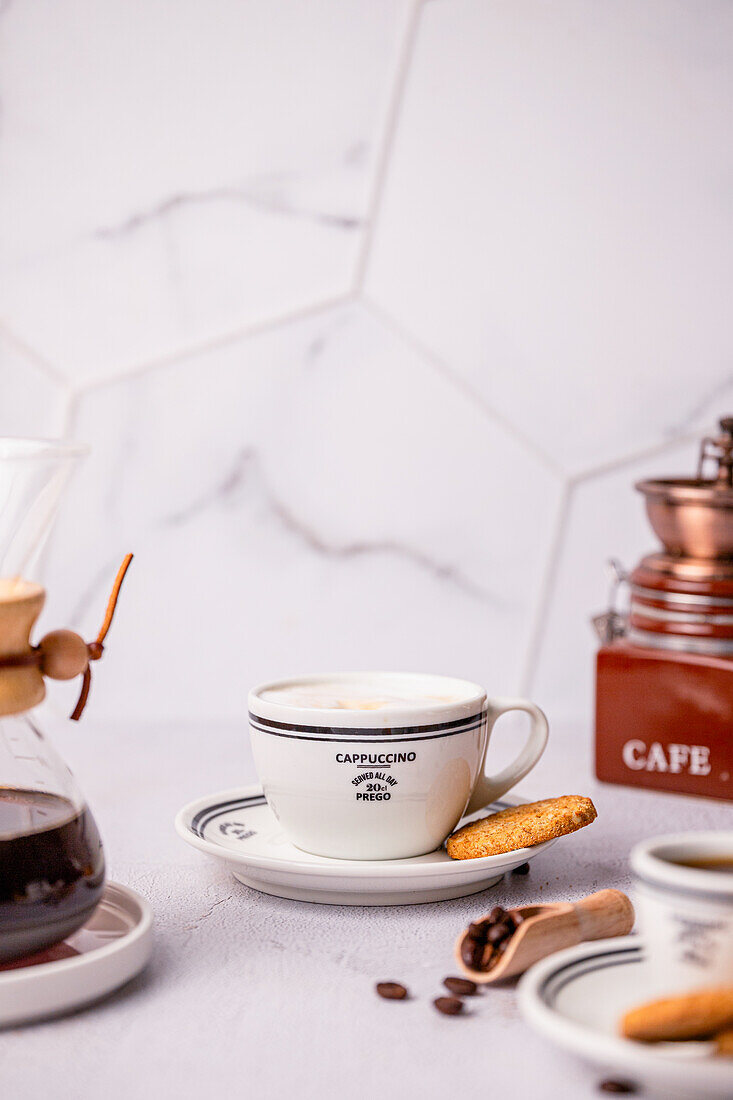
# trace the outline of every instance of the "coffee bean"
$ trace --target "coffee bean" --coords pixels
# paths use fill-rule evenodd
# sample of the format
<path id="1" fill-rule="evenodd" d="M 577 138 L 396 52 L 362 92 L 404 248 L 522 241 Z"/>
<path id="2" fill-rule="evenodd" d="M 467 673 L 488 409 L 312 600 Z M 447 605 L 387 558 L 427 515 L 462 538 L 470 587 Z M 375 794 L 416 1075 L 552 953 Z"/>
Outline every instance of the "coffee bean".
<path id="1" fill-rule="evenodd" d="M 476 940 L 481 941 L 485 940 L 487 931 L 489 926 L 486 921 L 481 921 L 483 922 L 471 923 L 468 928 L 468 934 Z"/>
<path id="2" fill-rule="evenodd" d="M 483 941 L 477 940 L 467 933 L 462 940 L 460 953 L 463 963 L 468 967 L 474 969 L 481 969 L 485 945 Z"/>
<path id="3" fill-rule="evenodd" d="M 508 928 L 504 922 L 493 925 L 490 929 L 487 936 L 487 942 L 495 946 L 508 937 L 511 933 L 512 929 Z"/>
<path id="4" fill-rule="evenodd" d="M 504 919 L 506 912 L 501 906 L 495 906 L 490 913 L 488 919 L 491 924 L 495 924 Z"/>
<path id="5" fill-rule="evenodd" d="M 519 875 L 523 876 L 528 874 L 530 870 L 530 865 L 527 861 L 512 870 L 511 874 Z"/>
<path id="6" fill-rule="evenodd" d="M 444 986 L 453 994 L 457 996 L 470 996 L 476 994 L 478 988 L 475 982 L 464 978 L 456 977 L 446 977 L 443 981 Z"/>
<path id="7" fill-rule="evenodd" d="M 484 953 L 481 961 L 481 965 L 477 968 L 481 971 L 487 971 L 495 961 L 495 948 L 488 944 L 484 946 Z"/>
<path id="8" fill-rule="evenodd" d="M 434 1000 L 433 1004 L 438 1011 L 447 1015 L 456 1015 L 462 1012 L 463 1008 L 463 1003 L 459 998 L 452 996 L 441 996 Z"/>
<path id="9" fill-rule="evenodd" d="M 408 992 L 405 986 L 396 982 L 381 982 L 376 984 L 376 991 L 381 998 L 393 1000 L 400 1000 L 404 999 L 408 996 Z"/>
<path id="10" fill-rule="evenodd" d="M 629 1095 L 636 1094 L 637 1090 L 636 1086 L 630 1082 L 615 1080 L 605 1080 L 599 1084 L 599 1090 L 603 1092 L 617 1094 L 625 1094 Z"/>

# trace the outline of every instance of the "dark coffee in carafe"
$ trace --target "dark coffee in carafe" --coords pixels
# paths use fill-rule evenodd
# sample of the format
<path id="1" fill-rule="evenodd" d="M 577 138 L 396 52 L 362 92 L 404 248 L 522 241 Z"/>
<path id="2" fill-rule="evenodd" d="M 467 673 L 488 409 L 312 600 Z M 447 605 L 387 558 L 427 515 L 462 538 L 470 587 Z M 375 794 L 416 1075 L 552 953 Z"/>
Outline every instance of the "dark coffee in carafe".
<path id="1" fill-rule="evenodd" d="M 0 962 L 40 950 L 64 939 L 84 923 L 100 899 L 104 884 L 104 860 L 101 842 L 92 816 L 85 807 L 80 808 L 61 796 L 37 791 L 0 788 Z"/>

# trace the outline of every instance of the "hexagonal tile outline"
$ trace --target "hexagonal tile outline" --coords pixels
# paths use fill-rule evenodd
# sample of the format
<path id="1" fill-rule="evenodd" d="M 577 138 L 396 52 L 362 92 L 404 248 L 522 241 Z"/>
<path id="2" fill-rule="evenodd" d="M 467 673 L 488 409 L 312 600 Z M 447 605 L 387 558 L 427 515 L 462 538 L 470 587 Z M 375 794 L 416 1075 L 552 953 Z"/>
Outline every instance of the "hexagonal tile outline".
<path id="1" fill-rule="evenodd" d="M 352 301 L 359 300 L 401 339 L 411 345 L 421 358 L 471 397 L 491 420 L 499 424 L 571 486 L 589 478 L 665 450 L 694 437 L 699 433 L 683 433 L 640 451 L 623 453 L 601 465 L 568 473 L 548 454 L 510 420 L 497 412 L 486 399 L 476 393 L 456 372 L 417 337 L 382 307 L 375 304 L 364 294 L 363 286 L 378 220 L 392 151 L 394 147 L 406 87 L 418 39 L 423 8 L 430 0 L 409 0 L 403 30 L 381 130 L 364 226 L 362 247 L 355 263 L 351 285 L 340 294 L 255 322 L 250 322 L 236 329 L 140 363 L 104 378 L 92 380 L 76 387 L 58 366 L 39 354 L 29 343 L 0 320 L 0 331 L 54 380 L 63 384 L 70 393 L 80 393 L 186 359 Z"/>
<path id="2" fill-rule="evenodd" d="M 69 394 L 72 392 L 72 386 L 69 380 L 61 371 L 14 332 L 4 323 L 0 323 L 0 336 L 9 344 L 13 346 L 18 353 L 28 360 L 57 385 Z"/>
<path id="3" fill-rule="evenodd" d="M 394 73 L 375 164 L 365 218 L 361 247 L 355 264 L 351 287 L 352 294 L 357 296 L 362 293 L 373 244 L 374 232 L 379 217 L 392 150 L 394 145 L 407 82 L 416 45 L 423 8 L 427 0 L 410 0 L 403 36 Z"/>
<path id="4" fill-rule="evenodd" d="M 362 245 L 356 260 L 351 284 L 343 293 L 258 322 L 251 322 L 235 330 L 122 370 L 111 376 L 74 386 L 59 367 L 42 356 L 4 324 L 0 324 L 0 331 L 56 383 L 61 383 L 68 392 L 66 436 L 71 436 L 80 399 L 91 390 L 116 384 L 125 379 L 186 360 L 222 346 L 240 341 L 353 301 L 359 301 L 398 339 L 410 345 L 427 368 L 435 370 L 475 402 L 487 419 L 500 426 L 560 479 L 562 486 L 550 548 L 547 554 L 525 657 L 522 690 L 530 693 L 541 653 L 545 627 L 545 615 L 555 583 L 567 532 L 567 523 L 576 489 L 584 483 L 654 455 L 662 455 L 681 444 L 699 438 L 700 430 L 690 430 L 643 449 L 624 453 L 604 463 L 571 474 L 565 471 L 529 437 L 478 394 L 446 363 L 382 307 L 375 304 L 364 293 L 363 286 L 373 242 L 411 64 L 417 44 L 423 7 L 430 0 L 410 0 L 381 132 L 365 219 Z"/>
<path id="5" fill-rule="evenodd" d="M 617 472 L 625 467 L 632 467 L 646 459 L 657 457 L 663 458 L 665 454 L 700 439 L 700 430 L 691 430 L 670 440 L 625 455 L 621 458 L 607 462 L 592 469 L 566 478 L 560 509 L 561 513 L 546 565 L 543 583 L 536 609 L 534 627 L 527 653 L 522 684 L 523 693 L 531 695 L 542 654 L 547 622 L 546 617 L 566 544 L 568 523 L 577 491 L 582 487 L 611 473 Z M 630 481 L 629 490 L 633 487 Z"/>
<path id="6" fill-rule="evenodd" d="M 371 301 L 364 289 L 366 277 L 388 173 L 390 158 L 397 139 L 397 131 L 411 65 L 418 43 L 421 16 L 424 6 L 431 0 L 416 0 L 412 19 L 406 33 L 401 59 L 398 65 L 389 120 L 385 128 L 383 152 L 378 159 L 379 170 L 375 178 L 375 188 L 370 217 L 366 220 L 361 262 L 358 266 L 353 290 L 377 314 L 417 350 L 423 359 L 430 362 L 482 407 L 485 412 L 546 463 L 548 467 L 562 476 L 569 488 L 588 479 L 642 459 L 664 453 L 667 449 L 698 438 L 701 433 L 700 429 L 687 431 L 682 430 L 651 445 L 631 451 L 622 451 L 606 462 L 570 471 L 565 469 L 506 417 L 498 413 L 483 396 L 479 394 L 450 366 L 435 353 L 414 333 L 382 306 Z M 706 405 L 714 400 L 714 394 L 700 404 Z"/>
<path id="7" fill-rule="evenodd" d="M 406 0 L 405 17 L 393 72 L 386 94 L 386 108 L 375 129 L 377 150 L 363 225 L 363 238 L 354 263 L 354 269 L 343 292 L 245 324 L 207 339 L 123 368 L 108 376 L 75 384 L 64 372 L 62 368 L 39 354 L 23 336 L 16 334 L 0 315 L 0 330 L 46 370 L 50 375 L 62 380 L 71 392 L 81 392 L 104 385 L 191 357 L 310 315 L 353 300 L 362 281 L 364 266 L 370 249 L 376 210 L 381 199 L 386 171 L 422 7 L 427 0 Z"/>

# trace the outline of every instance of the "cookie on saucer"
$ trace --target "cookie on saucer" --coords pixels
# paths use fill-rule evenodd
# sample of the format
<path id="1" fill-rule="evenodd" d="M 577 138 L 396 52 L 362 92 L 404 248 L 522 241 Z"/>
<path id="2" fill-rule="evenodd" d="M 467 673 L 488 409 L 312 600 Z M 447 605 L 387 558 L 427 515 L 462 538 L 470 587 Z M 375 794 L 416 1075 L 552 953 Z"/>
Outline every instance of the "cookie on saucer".
<path id="1" fill-rule="evenodd" d="M 447 853 L 454 859 L 469 859 L 506 853 L 538 844 L 573 832 L 593 822 L 597 815 L 593 802 L 587 797 L 567 795 L 511 807 L 473 822 L 456 831 L 446 841 Z"/>
<path id="2" fill-rule="evenodd" d="M 718 986 L 699 990 L 675 997 L 649 1002 L 627 1012 L 621 1020 L 621 1033 L 628 1038 L 646 1042 L 684 1041 L 710 1038 L 720 1032 L 733 1027 L 733 986 Z"/>

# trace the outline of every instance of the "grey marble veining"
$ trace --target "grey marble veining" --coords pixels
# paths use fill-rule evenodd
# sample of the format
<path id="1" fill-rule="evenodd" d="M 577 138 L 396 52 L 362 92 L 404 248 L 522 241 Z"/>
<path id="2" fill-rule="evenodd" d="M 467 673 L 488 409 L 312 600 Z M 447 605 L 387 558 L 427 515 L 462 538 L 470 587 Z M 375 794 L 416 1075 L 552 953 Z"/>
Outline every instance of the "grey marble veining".
<path id="1" fill-rule="evenodd" d="M 342 214 L 300 206 L 291 197 L 292 190 L 298 191 L 298 180 L 287 176 L 259 178 L 242 185 L 216 188 L 206 191 L 174 194 L 160 201 L 150 208 L 134 214 L 119 224 L 95 229 L 91 236 L 96 239 L 109 240 L 132 233 L 159 219 L 167 218 L 186 207 L 210 203 L 242 203 L 261 211 L 288 217 L 303 218 L 324 226 L 347 231 L 357 229 L 363 224 L 363 219 L 354 215 Z"/>
<path id="2" fill-rule="evenodd" d="M 102 10 L 84 0 L 66 0 L 35 12 L 20 4 L 6 7 L 0 30 L 5 60 L 2 83 L 4 172 L 0 192 L 0 216 L 4 245 L 0 259 L 0 314 L 10 327 L 76 383 L 94 382 L 237 330 L 330 299 L 350 285 L 361 242 L 388 89 L 400 52 L 408 0 L 294 5 L 222 2 L 215 14 L 168 2 L 138 10 L 114 0 Z"/>
<path id="3" fill-rule="evenodd" d="M 50 553 L 48 621 L 94 630 L 116 565 L 130 547 L 138 554 L 112 641 L 117 669 L 99 670 L 96 713 L 208 714 L 211 685 L 225 678 L 221 717 L 238 714 L 243 681 L 290 667 L 367 663 L 436 668 L 482 679 L 493 691 L 530 690 L 555 719 L 590 719 L 593 639 L 586 621 L 605 601 L 604 558 L 652 548 L 631 483 L 637 474 L 691 472 L 697 435 L 709 430 L 733 393 L 725 311 L 729 297 L 730 211 L 719 187 L 729 170 L 729 11 L 710 0 L 693 16 L 679 7 L 600 3 L 592 20 L 579 4 L 561 3 L 550 13 L 530 0 L 508 10 L 471 1 L 325 4 L 314 10 L 223 4 L 217 22 L 164 3 L 135 17 L 115 0 L 105 19 L 82 0 L 65 0 L 31 19 L 26 5 L 5 5 L 0 31 L 7 57 L 0 94 L 6 106 L 0 208 L 5 247 L 0 262 L 0 313 L 9 339 L 0 348 L 4 431 L 42 434 L 70 433 L 93 444 Z M 200 632 L 181 674 L 168 643 L 194 619 Z M 211 639 L 238 650 L 239 662 L 212 658 Z M 51 176 L 55 189 L 39 193 L 33 181 Z"/>
<path id="4" fill-rule="evenodd" d="M 241 491 L 253 482 L 256 490 L 265 496 L 269 513 L 281 526 L 304 546 L 317 554 L 338 559 L 349 559 L 371 554 L 395 555 L 427 571 L 439 580 L 453 584 L 466 593 L 483 601 L 488 605 L 506 610 L 507 606 L 499 593 L 487 591 L 466 576 L 455 565 L 434 560 L 421 549 L 394 541 L 353 541 L 340 544 L 328 541 L 316 530 L 296 515 L 292 508 L 274 495 L 267 483 L 257 450 L 247 447 L 236 456 L 232 466 L 219 483 L 182 510 L 163 517 L 161 525 L 174 527 L 188 522 L 208 509 L 220 507 L 236 508 Z M 307 355 L 312 356 L 312 344 Z"/>
<path id="5" fill-rule="evenodd" d="M 730 144 L 724 138 L 733 121 L 733 61 L 730 8 L 713 0 L 693 9 L 656 0 L 643 6 L 624 0 L 585 5 L 568 0 L 548 8 L 531 0 L 505 7 L 472 0 L 423 7 L 364 283 L 368 297 L 482 395 L 489 405 L 535 440 L 572 478 L 693 427 L 703 430 L 733 395 L 729 383 L 731 349 L 726 319 L 733 278 L 733 219 L 727 183 L 733 167 Z"/>
<path id="6" fill-rule="evenodd" d="M 109 677 L 93 704 L 101 714 L 136 708 L 130 682 L 149 684 L 147 667 L 161 669 L 151 706 L 199 714 L 208 704 L 204 683 L 226 682 L 227 714 L 237 713 L 245 683 L 288 667 L 371 663 L 446 668 L 487 681 L 496 694 L 516 690 L 561 484 L 464 394 L 434 373 L 425 374 L 418 356 L 359 307 L 351 305 L 92 391 L 78 400 L 75 431 L 91 440 L 93 457 L 80 473 L 58 525 L 49 574 L 50 614 L 92 631 L 116 562 L 128 548 L 137 552 L 115 633 L 121 677 Z M 165 679 L 167 640 L 191 620 L 199 629 L 181 663 L 189 674 Z M 504 475 L 509 463 L 531 494 L 531 512 L 517 509 L 513 482 Z M 206 639 L 227 638 L 220 653 Z"/>

